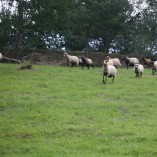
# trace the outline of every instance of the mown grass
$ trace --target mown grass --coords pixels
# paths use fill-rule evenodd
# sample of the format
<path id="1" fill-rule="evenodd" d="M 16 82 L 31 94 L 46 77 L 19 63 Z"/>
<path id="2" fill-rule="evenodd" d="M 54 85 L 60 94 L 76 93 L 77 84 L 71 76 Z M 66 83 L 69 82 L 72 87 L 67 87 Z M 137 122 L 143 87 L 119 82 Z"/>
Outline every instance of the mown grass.
<path id="1" fill-rule="evenodd" d="M 151 69 L 146 69 L 142 78 L 138 79 L 131 69 L 118 69 L 118 73 L 113 85 L 109 78 L 106 85 L 102 83 L 102 77 L 101 68 L 89 69 L 74 68 L 51 66 L 34 66 L 34 70 L 19 70 L 19 65 L 5 64 L 0 64 L 0 134 L 0 156 L 7 157 L 51 157 L 55 156 L 60 157 L 120 157 L 124 156 L 129 157 L 157 157 L 157 102 L 156 104 L 157 93 L 156 84 L 157 76 L 151 76 Z"/>

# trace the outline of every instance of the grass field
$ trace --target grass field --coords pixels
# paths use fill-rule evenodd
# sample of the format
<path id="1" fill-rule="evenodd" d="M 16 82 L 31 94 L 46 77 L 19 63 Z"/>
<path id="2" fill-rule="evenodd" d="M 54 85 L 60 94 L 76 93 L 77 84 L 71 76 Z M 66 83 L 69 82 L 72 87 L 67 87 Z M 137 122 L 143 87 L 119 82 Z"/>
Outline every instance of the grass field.
<path id="1" fill-rule="evenodd" d="M 0 156 L 3 157 L 125 157 L 157 157 L 157 76 L 151 76 L 151 69 L 146 69 L 142 78 L 138 79 L 131 69 L 118 69 L 118 73 L 113 84 L 109 78 L 106 85 L 102 83 L 102 68 L 98 67 L 89 70 L 85 69 L 54 66 L 34 66 L 33 70 L 19 70 L 19 65 L 5 64 L 0 64 Z"/>

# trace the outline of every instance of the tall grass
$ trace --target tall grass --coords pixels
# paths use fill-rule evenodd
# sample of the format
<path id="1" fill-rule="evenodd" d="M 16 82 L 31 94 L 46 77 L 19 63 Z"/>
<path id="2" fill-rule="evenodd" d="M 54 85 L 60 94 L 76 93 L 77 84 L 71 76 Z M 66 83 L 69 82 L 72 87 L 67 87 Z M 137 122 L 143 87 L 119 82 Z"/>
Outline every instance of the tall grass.
<path id="1" fill-rule="evenodd" d="M 109 78 L 106 85 L 102 83 L 102 69 L 97 67 L 94 69 L 89 69 L 73 68 L 53 66 L 34 66 L 34 70 L 19 70 L 19 65 L 5 64 L 0 64 L 0 140 L 0 156 L 7 157 L 50 157 L 54 156 L 61 157 L 111 157 L 157 157 L 157 102 L 156 104 L 157 93 L 156 84 L 157 76 L 151 76 L 151 69 L 145 69 L 145 72 L 141 79 L 136 78 L 132 70 L 118 69 L 118 73 L 113 84 Z"/>

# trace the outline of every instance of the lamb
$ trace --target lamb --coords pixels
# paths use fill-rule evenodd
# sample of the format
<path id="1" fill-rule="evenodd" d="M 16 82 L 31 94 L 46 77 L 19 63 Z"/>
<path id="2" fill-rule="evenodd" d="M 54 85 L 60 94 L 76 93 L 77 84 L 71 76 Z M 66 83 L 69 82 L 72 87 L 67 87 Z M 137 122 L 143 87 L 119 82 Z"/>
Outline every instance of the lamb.
<path id="1" fill-rule="evenodd" d="M 110 65 L 107 64 L 109 60 L 105 60 L 103 66 L 103 71 L 102 69 L 103 73 L 103 83 L 106 83 L 107 79 L 107 77 L 112 78 L 112 84 L 114 81 L 114 79 L 117 73 L 117 69 L 114 67 L 116 66 Z M 106 77 L 105 79 L 104 81 L 104 77 Z"/>
<path id="2" fill-rule="evenodd" d="M 155 61 L 152 68 L 152 75 L 156 75 L 155 74 L 157 70 L 157 61 Z"/>
<path id="3" fill-rule="evenodd" d="M 114 65 L 116 68 L 121 67 L 121 64 L 119 59 L 117 58 L 111 58 L 108 56 L 106 56 L 106 60 L 109 60 L 110 64 L 109 62 L 109 65 Z"/>
<path id="4" fill-rule="evenodd" d="M 136 76 L 134 77 L 139 77 L 137 78 L 141 77 L 144 72 L 144 66 L 141 64 L 135 64 L 133 70 L 135 72 Z"/>
<path id="5" fill-rule="evenodd" d="M 139 64 L 139 60 L 137 58 L 133 57 L 130 58 L 126 56 L 123 56 L 123 58 L 125 61 L 127 68 L 127 70 L 129 66 L 134 66 L 135 64 Z"/>
<path id="6" fill-rule="evenodd" d="M 3 58 L 3 56 L 0 52 L 0 60 L 4 59 Z"/>
<path id="7" fill-rule="evenodd" d="M 67 59 L 67 66 L 73 67 L 71 66 L 75 65 L 78 66 L 79 64 L 79 58 L 76 56 L 72 56 L 65 52 L 64 53 L 64 57 L 68 58 Z"/>
<path id="8" fill-rule="evenodd" d="M 82 62 L 81 66 L 82 64 L 82 70 L 85 65 L 89 70 L 89 66 L 93 67 L 94 70 L 94 67 L 92 59 L 84 57 L 81 57 Z"/>

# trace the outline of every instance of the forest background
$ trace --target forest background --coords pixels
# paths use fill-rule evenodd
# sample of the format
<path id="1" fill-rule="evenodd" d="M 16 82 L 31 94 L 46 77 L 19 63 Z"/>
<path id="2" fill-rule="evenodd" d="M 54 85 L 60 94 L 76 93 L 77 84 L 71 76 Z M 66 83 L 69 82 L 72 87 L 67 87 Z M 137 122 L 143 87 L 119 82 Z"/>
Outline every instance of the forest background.
<path id="1" fill-rule="evenodd" d="M 8 51 L 16 54 L 16 58 L 18 58 L 27 50 L 41 50 L 70 51 L 77 52 L 75 51 L 94 52 L 101 52 L 106 54 L 110 53 L 115 54 L 133 54 L 149 56 L 154 55 L 157 51 L 157 1 L 153 0 L 138 0 L 134 1 L 128 0 L 65 0 L 17 0 L 1 0 L 0 11 L 0 51 Z"/>

